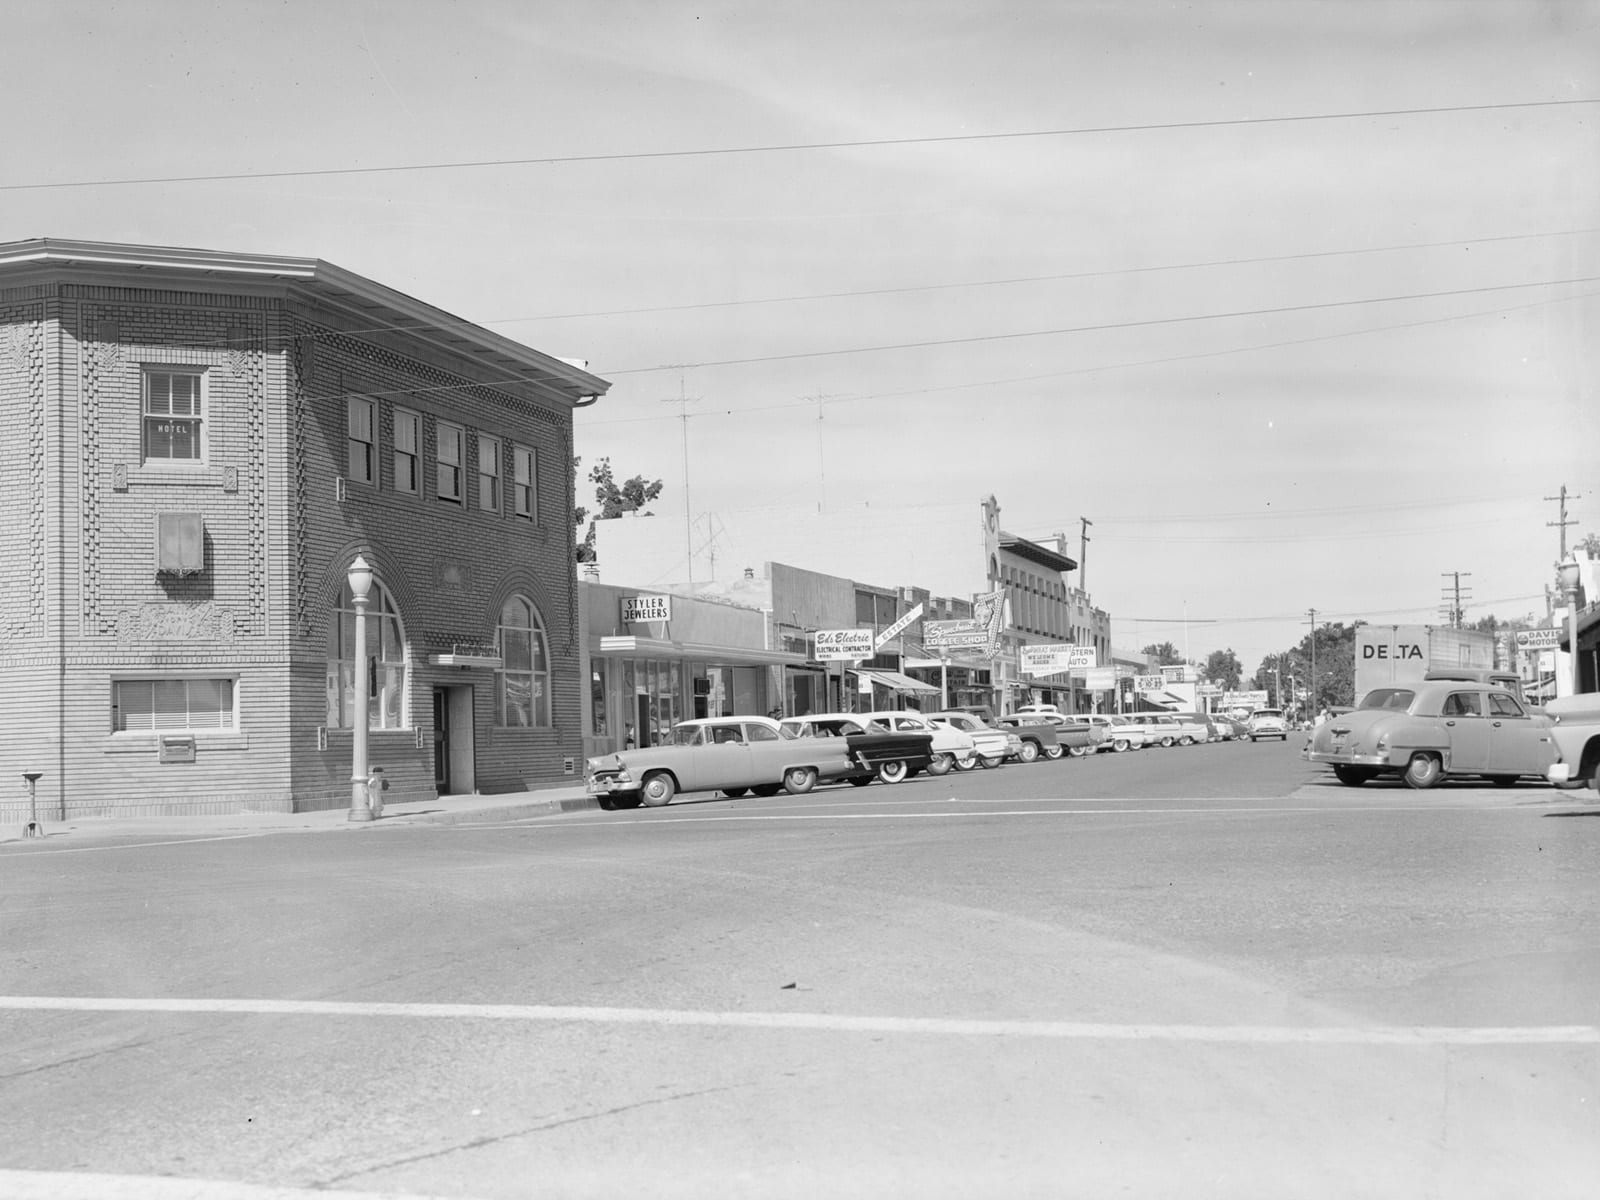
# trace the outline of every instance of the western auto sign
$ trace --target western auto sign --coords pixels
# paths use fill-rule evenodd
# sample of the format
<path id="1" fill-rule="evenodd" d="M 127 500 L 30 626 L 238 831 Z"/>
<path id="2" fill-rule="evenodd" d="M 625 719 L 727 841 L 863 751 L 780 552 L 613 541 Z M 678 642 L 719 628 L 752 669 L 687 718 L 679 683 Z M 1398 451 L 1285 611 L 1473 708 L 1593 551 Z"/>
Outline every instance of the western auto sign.
<path id="1" fill-rule="evenodd" d="M 1094 646 L 1075 645 L 1070 647 L 1070 655 L 1069 668 L 1073 670 L 1086 670 L 1097 666 L 1097 654 Z"/>
<path id="2" fill-rule="evenodd" d="M 828 661 L 863 660 L 872 657 L 875 651 L 873 630 L 869 629 L 841 629 L 837 630 L 818 630 L 814 636 L 816 661 Z"/>
<path id="3" fill-rule="evenodd" d="M 1557 629 L 1534 629 L 1517 631 L 1515 637 L 1517 648 L 1527 650 L 1543 650 L 1559 648 L 1564 633 Z"/>

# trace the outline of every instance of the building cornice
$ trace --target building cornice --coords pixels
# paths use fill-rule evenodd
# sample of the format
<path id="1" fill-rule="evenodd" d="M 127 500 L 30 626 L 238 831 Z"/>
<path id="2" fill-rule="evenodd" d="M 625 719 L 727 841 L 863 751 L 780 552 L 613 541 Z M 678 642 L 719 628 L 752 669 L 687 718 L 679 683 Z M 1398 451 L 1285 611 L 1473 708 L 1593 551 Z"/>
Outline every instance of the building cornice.
<path id="1" fill-rule="evenodd" d="M 350 314 L 381 331 L 422 340 L 453 353 L 493 357 L 526 374 L 505 382 L 527 382 L 553 389 L 577 406 L 603 395 L 610 387 L 609 382 L 570 362 L 536 350 L 368 278 L 320 259 L 46 238 L 0 244 L 0 287 L 10 278 L 23 285 L 47 279 L 126 286 L 132 277 L 141 286 L 168 286 L 188 290 L 270 290 L 283 294 L 296 292 Z"/>

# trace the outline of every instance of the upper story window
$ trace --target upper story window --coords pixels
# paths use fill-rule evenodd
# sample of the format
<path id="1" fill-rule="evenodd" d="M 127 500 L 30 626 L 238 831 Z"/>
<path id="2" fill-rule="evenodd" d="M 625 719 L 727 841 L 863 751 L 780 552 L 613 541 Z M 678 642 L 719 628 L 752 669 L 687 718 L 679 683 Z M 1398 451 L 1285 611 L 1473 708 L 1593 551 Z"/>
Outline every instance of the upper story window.
<path id="1" fill-rule="evenodd" d="M 439 422 L 437 426 L 436 475 L 436 494 L 440 500 L 458 504 L 463 503 L 463 484 L 465 432 L 461 427 Z"/>
<path id="2" fill-rule="evenodd" d="M 350 397 L 347 401 L 347 475 L 351 481 L 374 485 L 377 481 L 377 450 L 375 402 L 364 397 Z"/>
<path id="3" fill-rule="evenodd" d="M 549 662 L 542 624 L 534 607 L 525 597 L 518 595 L 510 598 L 503 606 L 497 631 L 497 639 L 503 666 L 496 673 L 495 724 L 502 727 L 548 727 L 551 723 L 549 687 Z"/>
<path id="4" fill-rule="evenodd" d="M 537 496 L 537 465 L 535 451 L 531 448 L 513 445 L 513 512 L 515 516 L 526 518 L 538 524 Z"/>
<path id="5" fill-rule="evenodd" d="M 418 413 L 396 408 L 394 412 L 394 436 L 393 459 L 394 489 L 398 492 L 415 495 L 419 488 L 419 469 L 420 419 Z"/>
<path id="6" fill-rule="evenodd" d="M 499 438 L 480 434 L 477 439 L 478 497 L 479 509 L 490 512 L 498 512 L 500 508 L 501 470 L 501 444 Z"/>
<path id="7" fill-rule="evenodd" d="M 183 371 L 164 368 L 146 368 L 143 373 L 142 388 L 143 457 L 147 461 L 204 461 L 205 455 L 205 375 L 203 371 Z"/>

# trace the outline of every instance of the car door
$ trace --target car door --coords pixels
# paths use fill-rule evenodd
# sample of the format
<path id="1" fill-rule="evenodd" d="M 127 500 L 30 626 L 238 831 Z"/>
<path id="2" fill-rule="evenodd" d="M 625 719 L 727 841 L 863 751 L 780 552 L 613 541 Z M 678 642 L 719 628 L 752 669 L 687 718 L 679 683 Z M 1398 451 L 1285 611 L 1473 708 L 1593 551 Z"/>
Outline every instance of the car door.
<path id="1" fill-rule="evenodd" d="M 748 723 L 743 728 L 746 750 L 746 758 L 743 768 L 745 775 L 732 786 L 748 786 L 781 782 L 785 767 L 793 759 L 796 748 L 794 743 L 782 740 L 775 731 L 761 723 Z"/>
<path id="2" fill-rule="evenodd" d="M 1440 719 L 1445 729 L 1450 748 L 1448 767 L 1453 772 L 1484 772 L 1490 768 L 1490 744 L 1491 727 L 1483 714 L 1481 693 L 1466 690 L 1449 693 L 1442 702 Z"/>
<path id="3" fill-rule="evenodd" d="M 742 725 L 737 722 L 720 722 L 701 727 L 701 739 L 694 749 L 693 759 L 695 780 L 693 784 L 683 783 L 681 790 L 717 790 L 731 787 L 750 786 L 750 749 L 746 742 Z"/>
<path id="4" fill-rule="evenodd" d="M 1491 692 L 1486 695 L 1490 733 L 1490 768 L 1497 773 L 1512 774 L 1543 774 L 1558 756 L 1548 725 L 1535 720 L 1509 693 Z"/>

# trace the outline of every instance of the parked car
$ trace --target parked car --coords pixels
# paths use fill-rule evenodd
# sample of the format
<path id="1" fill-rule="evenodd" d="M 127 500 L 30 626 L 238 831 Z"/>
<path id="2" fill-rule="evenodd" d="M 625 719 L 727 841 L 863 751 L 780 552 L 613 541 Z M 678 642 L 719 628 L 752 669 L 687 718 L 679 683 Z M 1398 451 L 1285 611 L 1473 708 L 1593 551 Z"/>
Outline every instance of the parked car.
<path id="1" fill-rule="evenodd" d="M 1549 717 L 1533 713 L 1507 691 L 1495 686 L 1454 681 L 1422 681 L 1404 686 L 1377 688 L 1367 694 L 1359 708 L 1316 726 L 1304 755 L 1309 761 L 1329 764 L 1341 783 L 1355 787 L 1381 775 L 1399 775 L 1413 788 L 1430 788 L 1446 777 L 1479 776 L 1506 787 L 1527 776 L 1547 777 L 1560 756 Z"/>
<path id="2" fill-rule="evenodd" d="M 1218 733 L 1220 740 L 1227 741 L 1239 740 L 1247 736 L 1247 727 L 1244 722 L 1226 714 L 1210 714 L 1211 720 Z"/>
<path id="3" fill-rule="evenodd" d="M 1253 711 L 1247 721 L 1247 735 L 1252 742 L 1265 738 L 1275 737 L 1286 742 L 1289 724 L 1282 709 L 1262 708 Z"/>
<path id="4" fill-rule="evenodd" d="M 1175 744 L 1180 745 L 1202 744 L 1215 740 L 1212 727 L 1204 714 L 1189 712 L 1177 712 L 1161 715 L 1164 723 L 1176 729 Z"/>
<path id="5" fill-rule="evenodd" d="M 781 787 L 796 795 L 810 791 L 820 779 L 842 778 L 860 769 L 842 738 L 783 738 L 777 721 L 766 717 L 734 716 L 683 721 L 673 727 L 671 742 L 591 758 L 586 761 L 586 791 L 601 798 L 601 807 L 666 806 L 677 793 L 720 790 L 729 797 L 776 794 Z"/>
<path id="6" fill-rule="evenodd" d="M 1124 752 L 1145 747 L 1149 741 L 1144 727 L 1135 725 L 1125 716 L 1104 714 L 1084 714 L 1082 718 L 1101 732 L 1101 739 L 1095 746 L 1096 751 Z"/>
<path id="7" fill-rule="evenodd" d="M 931 738 L 932 761 L 928 767 L 929 774 L 942 775 L 953 768 L 965 771 L 975 769 L 978 765 L 976 744 L 971 736 L 957 729 L 936 725 L 926 720 L 921 713 L 896 710 L 880 710 L 858 715 L 858 719 L 892 732 L 924 734 Z"/>
<path id="8" fill-rule="evenodd" d="M 1164 713 L 1143 712 L 1126 715 L 1126 728 L 1142 732 L 1145 738 L 1145 745 L 1170 748 L 1178 743 L 1181 733 L 1179 726 Z"/>
<path id="9" fill-rule="evenodd" d="M 1106 736 L 1104 726 L 1094 722 L 1089 714 L 1058 714 L 1045 719 L 1056 725 L 1058 738 L 1071 756 L 1081 757 L 1094 753 L 1101 748 Z"/>
<path id="10" fill-rule="evenodd" d="M 1548 769 L 1547 778 L 1558 787 L 1582 786 L 1585 782 L 1592 788 L 1600 789 L 1600 693 L 1585 693 L 1551 700 L 1543 706 L 1553 723 L 1551 732 L 1560 760 Z"/>
<path id="11" fill-rule="evenodd" d="M 1019 756 L 1021 762 L 1034 762 L 1042 757 L 1053 760 L 1060 759 L 1065 752 L 1057 726 L 1040 713 L 1024 712 L 1000 718 L 997 724 L 1002 728 L 1011 730 L 1022 740 L 1022 746 Z"/>
<path id="12" fill-rule="evenodd" d="M 892 728 L 874 720 L 867 714 L 832 713 L 785 718 L 778 722 L 780 732 L 785 738 L 834 737 L 845 739 L 848 756 L 857 769 L 840 776 L 855 786 L 864 786 L 876 778 L 888 783 L 897 783 L 925 769 L 932 774 L 943 774 L 951 766 L 947 760 L 936 768 L 932 732 L 920 721 Z"/>
<path id="13" fill-rule="evenodd" d="M 1013 732 L 989 725 L 974 713 L 963 711 L 948 711 L 923 714 L 930 723 L 954 728 L 969 735 L 975 743 L 978 760 L 985 768 L 999 767 L 1007 758 L 1021 757 L 1022 740 Z"/>

